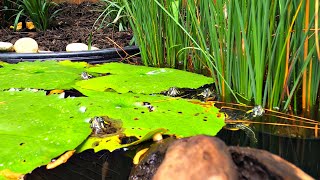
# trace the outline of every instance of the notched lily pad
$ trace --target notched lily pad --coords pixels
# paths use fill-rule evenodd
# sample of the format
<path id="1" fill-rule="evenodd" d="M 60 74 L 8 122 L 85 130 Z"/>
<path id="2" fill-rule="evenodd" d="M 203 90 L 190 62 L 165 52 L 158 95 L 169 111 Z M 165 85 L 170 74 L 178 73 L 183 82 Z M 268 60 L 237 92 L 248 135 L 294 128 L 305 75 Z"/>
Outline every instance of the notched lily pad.
<path id="1" fill-rule="evenodd" d="M 112 89 L 120 93 L 125 93 L 129 92 L 138 93 L 150 94 L 155 93 L 159 93 L 168 89 L 173 86 L 181 88 L 197 88 L 206 84 L 211 84 L 213 81 L 213 79 L 205 76 L 184 71 L 174 69 L 166 68 L 155 68 L 142 66 L 138 66 L 120 63 L 108 63 L 106 64 L 100 65 L 88 68 L 87 71 L 89 73 L 94 73 L 109 74 L 108 76 L 98 77 L 86 80 L 81 81 L 76 83 L 76 86 L 85 89 L 100 91 L 105 91 L 108 89 Z"/>
<path id="2" fill-rule="evenodd" d="M 76 102 L 69 98 L 65 99 L 59 99 L 57 95 L 46 96 L 44 91 L 34 92 L 27 91 L 9 92 L 0 91 L 0 140 L 0 145 L 1 149 L 0 154 L 0 171 L 7 169 L 13 172 L 24 174 L 30 172 L 36 167 L 47 164 L 53 158 L 58 156 L 66 151 L 75 149 L 90 134 L 91 130 L 88 123 L 85 122 L 86 116 L 79 110 Z"/>
<path id="3" fill-rule="evenodd" d="M 52 89 L 67 89 L 71 88 L 76 81 L 81 80 L 81 74 L 88 65 L 85 63 L 72 63 L 69 61 L 60 61 L 62 62 L 49 61 L 43 62 L 38 61 L 34 62 L 23 62 L 16 64 L 2 64 L 3 68 L 0 69 L 0 90 L 8 89 L 13 88 L 23 88 Z"/>
<path id="4" fill-rule="evenodd" d="M 96 151 L 104 149 L 112 151 L 119 148 L 130 146 L 151 138 L 154 134 L 159 132 L 169 135 L 174 135 L 178 137 L 186 137 L 200 134 L 215 135 L 224 125 L 224 116 L 217 116 L 219 109 L 210 104 L 173 97 L 166 97 L 160 94 L 148 95 L 165 91 L 174 86 L 181 88 L 197 88 L 206 84 L 212 83 L 212 79 L 204 76 L 176 70 L 163 68 L 162 69 L 139 66 L 135 66 L 118 63 L 113 63 L 89 67 L 85 63 L 57 62 L 45 62 L 21 63 L 14 65 L 1 63 L 0 74 L 0 147 L 4 147 L 0 153 L 0 171 L 7 170 L 20 174 L 24 174 L 41 165 L 47 164 L 51 159 L 60 155 L 67 150 L 72 150 L 81 144 L 76 150 L 81 151 L 92 148 Z M 24 90 L 28 88 L 55 90 L 70 90 L 73 86 L 82 96 L 74 98 L 59 98 L 60 94 L 53 93 L 47 96 L 45 91 L 34 92 Z M 92 132 L 88 118 L 92 117 L 102 117 L 103 129 L 96 126 L 94 132 L 99 135 L 88 137 Z M 87 72 L 93 75 L 92 79 L 81 80 L 81 72 Z M 123 142 L 124 137 L 130 137 L 140 139 L 129 143 Z M 2 91 L 11 88 L 19 88 L 19 91 Z"/>
<path id="5" fill-rule="evenodd" d="M 77 148 L 78 153 L 88 149 L 94 149 L 95 152 L 102 150 L 108 149 L 109 151 L 113 151 L 117 149 L 128 147 L 134 145 L 136 145 L 147 140 L 152 139 L 153 135 L 157 133 L 162 133 L 162 134 L 167 132 L 167 130 L 163 128 L 159 128 L 150 131 L 143 136 L 144 137 L 137 138 L 135 139 L 134 136 L 130 137 L 136 141 L 134 141 L 129 143 L 124 143 L 123 144 L 122 139 L 126 137 L 124 134 L 114 136 L 100 137 L 96 137 L 92 136 L 90 137 Z"/>
<path id="6" fill-rule="evenodd" d="M 111 92 L 102 92 L 83 90 L 78 90 L 88 97 L 84 98 L 76 98 L 75 101 L 79 101 L 82 106 L 86 107 L 86 114 L 92 117 L 97 116 L 107 116 L 113 119 L 122 121 L 122 127 L 123 131 L 121 134 L 117 134 L 118 138 L 107 138 L 103 141 L 96 139 L 85 146 L 82 150 L 86 148 L 92 148 L 92 144 L 96 141 L 99 141 L 99 147 L 95 148 L 95 150 L 107 149 L 112 150 L 116 147 L 121 147 L 119 138 L 126 136 L 133 136 L 140 139 L 141 138 L 154 129 L 161 128 L 166 129 L 166 134 L 171 135 L 175 135 L 179 137 L 185 137 L 200 134 L 215 135 L 224 125 L 224 117 L 217 118 L 216 113 L 219 113 L 219 109 L 215 108 L 212 104 L 206 104 L 196 100 L 192 101 L 184 99 L 160 96 L 144 95 L 142 94 L 138 95 L 131 93 L 120 94 Z M 101 142 L 105 147 L 100 147 Z M 109 143 L 117 143 L 115 144 L 107 144 Z M 196 117 L 195 114 L 199 114 Z"/>

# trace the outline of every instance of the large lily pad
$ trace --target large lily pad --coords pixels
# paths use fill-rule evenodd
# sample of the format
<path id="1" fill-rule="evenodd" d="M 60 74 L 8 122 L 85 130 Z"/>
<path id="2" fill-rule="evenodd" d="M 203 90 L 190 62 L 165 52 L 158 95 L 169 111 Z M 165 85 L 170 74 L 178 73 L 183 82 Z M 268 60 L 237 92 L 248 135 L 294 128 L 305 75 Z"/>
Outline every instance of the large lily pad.
<path id="1" fill-rule="evenodd" d="M 130 91 L 136 93 L 144 93 L 148 94 L 155 93 L 160 93 L 161 91 L 168 90 L 170 87 L 175 86 L 181 88 L 197 88 L 206 84 L 209 84 L 213 82 L 213 79 L 205 76 L 184 71 L 167 68 L 154 68 L 142 66 L 136 66 L 127 64 L 117 63 L 109 63 L 89 68 L 88 72 L 105 74 L 105 76 L 95 78 L 78 82 L 76 85 L 82 88 L 87 89 L 99 91 L 105 91 L 109 89 L 112 89 L 120 93 L 125 93 Z"/>
<path id="2" fill-rule="evenodd" d="M 212 82 L 212 79 L 204 76 L 171 69 L 161 69 L 115 63 L 89 67 L 86 63 L 56 62 L 45 62 L 23 63 L 12 65 L 1 62 L 0 73 L 0 90 L 12 88 L 65 89 L 75 87 L 87 97 L 60 99 L 56 95 L 46 96 L 44 90 L 36 93 L 26 91 L 12 92 L 0 91 L 0 146 L 2 150 L 0 154 L 0 175 L 5 170 L 24 174 L 41 165 L 46 164 L 53 158 L 68 150 L 74 149 L 81 144 L 77 149 L 81 151 L 92 148 L 98 151 L 102 149 L 112 150 L 133 145 L 151 137 L 154 133 L 159 132 L 180 137 L 192 136 L 199 134 L 215 135 L 221 129 L 224 124 L 223 116 L 218 115 L 218 109 L 211 104 L 205 104 L 198 101 L 154 95 L 144 95 L 148 94 L 156 94 L 173 86 L 180 87 L 196 88 Z M 91 131 L 88 120 L 96 116 L 107 117 L 121 125 L 118 132 L 101 137 L 91 137 L 86 140 Z M 128 144 L 121 144 L 120 138 L 133 136 L 141 140 Z M 81 80 L 80 75 L 84 70 L 96 76 L 92 79 Z M 112 88 L 115 92 L 101 92 Z"/>
<path id="3" fill-rule="evenodd" d="M 102 137 L 92 136 L 86 140 L 86 141 L 77 148 L 77 152 L 81 152 L 88 149 L 94 149 L 95 152 L 106 149 L 110 151 L 113 151 L 117 149 L 128 147 L 134 145 L 136 145 L 147 140 L 152 139 L 154 134 L 159 133 L 163 134 L 168 131 L 167 130 L 163 128 L 160 128 L 150 131 L 141 138 L 133 142 L 126 144 L 121 143 L 121 138 L 125 138 L 123 133 L 116 134 L 112 134 L 108 136 Z M 128 137 L 131 138 L 133 137 Z"/>
<path id="4" fill-rule="evenodd" d="M 80 80 L 80 75 L 87 65 L 86 63 L 71 63 L 70 61 L 54 62 L 56 61 L 38 62 L 24 62 L 16 64 L 8 64 L 4 63 L 0 66 L 4 66 L 0 70 L 0 90 L 14 88 L 27 88 L 50 89 L 67 89 L 71 88 L 76 80 Z"/>
<path id="5" fill-rule="evenodd" d="M 149 132 L 159 128 L 163 128 L 167 130 L 166 134 L 174 135 L 181 137 L 191 136 L 200 134 L 215 135 L 224 125 L 224 121 L 223 116 L 218 116 L 220 110 L 212 105 L 210 106 L 204 106 L 200 101 L 191 101 L 186 99 L 166 97 L 162 96 L 140 95 L 131 93 L 121 94 L 109 92 L 104 92 L 88 91 L 82 90 L 81 92 L 89 97 L 77 98 L 78 102 L 87 109 L 86 113 L 91 117 L 96 116 L 107 116 L 115 121 L 118 120 L 122 125 L 122 130 L 114 135 L 117 136 L 122 135 L 129 136 L 133 136 L 140 138 L 144 136 Z M 93 148 L 97 150 L 105 149 L 114 150 L 110 148 L 118 145 L 113 143 L 119 141 L 116 139 L 108 140 L 107 143 L 94 143 L 98 138 L 92 138 L 80 149 L 83 150 Z M 154 108 L 152 111 L 147 107 L 142 104 L 150 104 Z M 110 142 L 113 144 L 109 146 Z"/>
<path id="6" fill-rule="evenodd" d="M 89 124 L 85 120 L 85 115 L 79 111 L 73 99 L 59 99 L 56 95 L 49 96 L 45 96 L 45 92 L 42 91 L 37 93 L 24 91 L 20 92 L 0 92 L 0 145 L 1 149 L 0 154 L 0 172 L 7 169 L 13 172 L 25 174 L 37 167 L 49 163 L 51 159 L 58 156 L 68 150 L 73 150 L 87 138 L 91 131 Z"/>

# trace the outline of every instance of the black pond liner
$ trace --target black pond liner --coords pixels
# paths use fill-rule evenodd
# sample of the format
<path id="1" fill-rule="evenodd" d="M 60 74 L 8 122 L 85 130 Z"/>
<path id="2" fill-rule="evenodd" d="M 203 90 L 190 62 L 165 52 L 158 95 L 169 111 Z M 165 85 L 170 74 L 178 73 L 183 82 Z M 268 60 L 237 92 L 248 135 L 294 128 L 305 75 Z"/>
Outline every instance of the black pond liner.
<path id="1" fill-rule="evenodd" d="M 120 57 L 121 58 L 138 54 L 140 51 L 137 46 L 129 46 L 121 49 L 117 48 L 111 48 L 99 50 L 86 51 L 68 52 L 59 52 L 37 53 L 0 53 L 0 61 L 11 63 L 26 62 L 32 62 L 38 60 L 44 61 L 49 60 L 54 60 L 58 61 L 65 60 L 75 61 L 75 62 L 79 61 L 83 61 L 92 64 L 112 62 L 118 61 Z"/>
<path id="2" fill-rule="evenodd" d="M 260 149 L 266 150 L 283 158 L 300 168 L 305 172 L 316 179 L 320 179 L 320 139 L 314 138 L 304 138 L 289 137 L 263 132 L 255 132 L 258 143 L 254 144 L 250 142 L 250 138 L 246 135 L 244 131 L 240 130 L 236 131 L 232 131 L 223 129 L 216 135 L 221 139 L 229 146 L 247 146 Z"/>

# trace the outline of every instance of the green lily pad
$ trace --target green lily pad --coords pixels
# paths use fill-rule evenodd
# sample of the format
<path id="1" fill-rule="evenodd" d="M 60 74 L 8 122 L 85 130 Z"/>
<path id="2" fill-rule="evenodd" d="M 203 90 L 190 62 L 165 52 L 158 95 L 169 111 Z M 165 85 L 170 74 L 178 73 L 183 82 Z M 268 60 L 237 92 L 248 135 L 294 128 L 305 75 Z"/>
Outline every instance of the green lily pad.
<path id="1" fill-rule="evenodd" d="M 89 138 L 82 144 L 77 148 L 77 152 L 81 152 L 88 149 L 94 149 L 95 152 L 99 152 L 97 151 L 108 149 L 109 151 L 113 151 L 117 149 L 123 148 L 138 144 L 153 138 L 153 134 L 154 135 L 157 133 L 165 134 L 163 133 L 167 132 L 167 130 L 163 128 L 159 128 L 149 132 L 143 136 L 143 137 L 138 140 L 128 144 L 122 144 L 121 142 L 122 134 L 116 134 L 104 137 L 97 137 L 93 136 Z"/>
<path id="2" fill-rule="evenodd" d="M 67 89 L 71 88 L 76 80 L 80 80 L 80 76 L 83 71 L 87 65 L 86 63 L 72 63 L 69 61 L 65 61 L 59 62 L 51 61 L 43 62 L 37 61 L 35 62 L 23 62 L 16 64 L 8 64 L 4 63 L 0 69 L 0 90 L 8 89 L 13 88 L 29 88 L 44 89 L 48 90 L 53 89 Z"/>
<path id="3" fill-rule="evenodd" d="M 213 106 L 205 106 L 199 101 L 189 100 L 177 98 L 128 93 L 121 94 L 110 92 L 102 92 L 79 90 L 84 94 L 88 96 L 75 99 L 84 107 L 86 107 L 86 114 L 91 117 L 100 116 L 108 117 L 116 121 L 121 121 L 122 127 L 121 131 L 112 135 L 117 136 L 133 136 L 140 138 L 144 136 L 151 131 L 160 128 L 166 129 L 165 134 L 171 135 L 175 135 L 179 137 L 186 137 L 200 134 L 215 135 L 224 125 L 224 120 L 223 116 L 218 116 L 219 112 L 219 109 Z M 120 142 L 116 138 L 106 143 L 99 143 L 95 136 L 83 143 L 80 151 L 87 149 L 93 148 L 97 151 L 103 149 L 112 150 L 120 144 L 113 144 Z M 142 104 L 148 104 L 153 107 L 153 111 L 145 105 Z"/>
<path id="4" fill-rule="evenodd" d="M 146 93 L 144 94 L 159 93 L 169 89 L 170 87 L 175 86 L 181 88 L 197 88 L 203 86 L 203 85 L 212 83 L 214 79 L 201 75 L 192 73 L 174 69 L 166 68 L 154 68 L 142 66 L 138 66 L 120 63 L 110 63 L 101 65 L 88 68 L 87 72 L 95 73 L 99 73 L 105 76 L 97 77 L 92 79 L 86 80 L 81 81 L 76 83 L 77 86 L 86 89 L 100 91 L 105 91 L 109 89 L 112 89 L 120 93 L 126 93 L 130 91 L 136 93 Z"/>
<path id="5" fill-rule="evenodd" d="M 1 149 L 0 154 L 0 171 L 7 169 L 13 172 L 24 174 L 30 172 L 37 167 L 49 163 L 51 159 L 56 157 L 68 150 L 73 150 L 86 139 L 91 132 L 90 125 L 85 121 L 86 116 L 81 112 L 73 99 L 59 99 L 56 95 L 46 96 L 45 92 L 41 91 L 36 93 L 27 91 L 15 92 L 6 92 L 0 91 L 0 140 L 0 145 Z"/>
<path id="6" fill-rule="evenodd" d="M 212 83 L 212 79 L 204 76 L 177 70 L 162 68 L 162 69 L 114 63 L 88 67 L 86 63 L 57 62 L 51 61 L 49 62 L 40 62 L 11 64 L 1 63 L 0 72 L 0 146 L 2 150 L 0 154 L 0 175 L 5 170 L 24 174 L 41 165 L 47 164 L 53 158 L 68 150 L 74 149 L 81 144 L 76 150 L 81 151 L 92 148 L 96 151 L 103 149 L 111 150 L 136 144 L 152 137 L 153 134 L 159 132 L 180 137 L 186 137 L 200 134 L 215 135 L 224 125 L 223 116 L 219 116 L 219 110 L 211 104 L 205 104 L 199 101 L 168 97 L 157 95 L 144 95 L 148 94 L 155 94 L 174 86 L 179 87 L 197 88 L 205 84 Z M 107 117 L 120 124 L 119 131 L 102 137 L 88 137 L 91 132 L 89 119 L 97 116 Z M 33 92 L 26 91 L 11 92 L 2 90 L 12 88 L 61 89 L 68 89 L 75 87 L 87 97 L 59 99 L 57 95 L 45 96 L 45 91 Z M 120 144 L 121 137 L 137 137 L 139 140 L 129 144 Z M 80 74 L 84 71 L 90 72 L 95 78 L 87 80 L 80 80 Z M 115 92 L 101 92 L 112 88 Z M 126 93 L 130 91 L 134 93 Z"/>

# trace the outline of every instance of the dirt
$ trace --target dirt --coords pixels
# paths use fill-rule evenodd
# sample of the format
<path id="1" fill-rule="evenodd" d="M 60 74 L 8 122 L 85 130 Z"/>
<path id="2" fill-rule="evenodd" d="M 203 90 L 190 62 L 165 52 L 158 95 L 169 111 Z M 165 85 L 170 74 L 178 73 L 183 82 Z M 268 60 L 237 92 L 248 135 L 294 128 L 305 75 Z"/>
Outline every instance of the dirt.
<path id="1" fill-rule="evenodd" d="M 73 43 L 83 43 L 88 44 L 90 32 L 93 32 L 92 45 L 101 49 L 122 46 L 120 47 L 128 46 L 130 41 L 132 38 L 132 34 L 131 30 L 119 32 L 117 27 L 105 27 L 99 30 L 94 30 L 93 25 L 103 10 L 103 5 L 98 3 L 92 3 L 86 2 L 79 5 L 73 5 L 65 3 L 59 4 L 58 8 L 62 10 L 57 16 L 51 28 L 45 31 L 27 30 L 27 29 L 16 32 L 9 28 L 9 22 L 3 22 L 2 18 L 0 20 L 5 27 L 1 27 L 0 32 L 0 41 L 13 43 L 20 38 L 25 37 L 29 37 L 33 38 L 38 42 L 40 50 L 51 51 L 65 51 L 66 44 Z"/>

